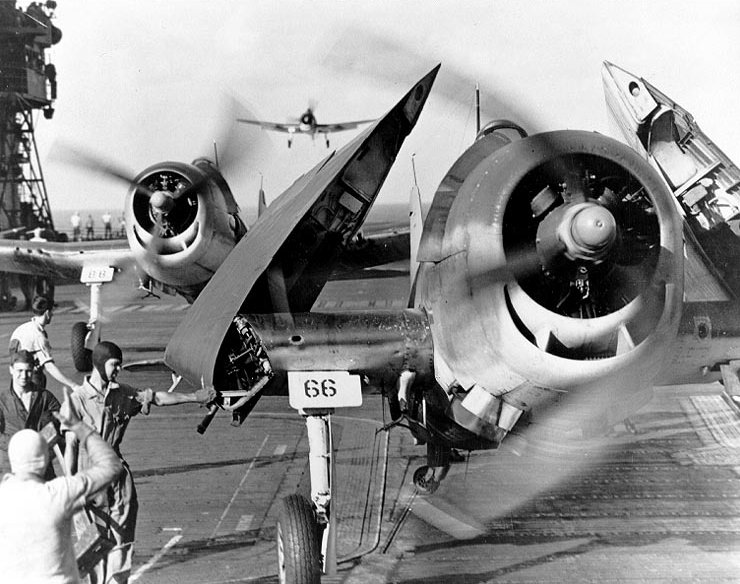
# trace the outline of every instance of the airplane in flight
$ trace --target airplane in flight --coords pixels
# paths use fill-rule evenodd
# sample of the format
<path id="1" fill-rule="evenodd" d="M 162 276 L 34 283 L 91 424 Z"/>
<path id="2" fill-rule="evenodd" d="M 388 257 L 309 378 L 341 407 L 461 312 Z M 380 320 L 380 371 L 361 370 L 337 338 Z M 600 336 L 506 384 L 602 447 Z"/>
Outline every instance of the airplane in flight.
<path id="1" fill-rule="evenodd" d="M 318 123 L 313 111 L 314 107 L 309 106 L 296 122 L 286 122 L 282 123 L 265 121 L 252 119 L 237 118 L 238 122 L 260 126 L 262 129 L 288 133 L 288 149 L 292 146 L 293 138 L 295 134 L 305 134 L 310 135 L 313 140 L 317 134 L 322 134 L 325 139 L 326 147 L 330 148 L 329 134 L 336 132 L 354 129 L 361 125 L 368 124 L 376 120 L 370 119 L 328 124 L 322 124 Z"/>
<path id="2" fill-rule="evenodd" d="M 366 200 L 363 186 L 371 177 L 341 152 L 300 179 L 271 206 L 246 237 L 239 242 L 200 293 L 166 347 L 165 363 L 193 383 L 217 386 L 222 396 L 198 429 L 203 432 L 219 407 L 231 413 L 234 426 L 243 423 L 266 387 L 286 385 L 291 404 L 305 417 L 309 439 L 311 499 L 298 495 L 285 498 L 276 526 L 280 582 L 319 582 L 321 570 L 331 572 L 333 547 L 331 411 L 359 404 L 363 391 L 380 391 L 386 398 L 394 425 L 407 428 L 427 450 L 427 463 L 415 471 L 412 481 L 421 493 L 432 494 L 448 472 L 452 450 L 497 449 L 511 433 L 558 444 L 571 438 L 603 435 L 651 400 L 654 385 L 723 381 L 727 387 L 739 387 L 738 299 L 729 278 L 721 278 L 720 258 L 703 249 L 662 175 L 633 148 L 601 134 L 567 129 L 530 135 L 515 123 L 500 119 L 485 126 L 444 177 L 422 222 L 418 197 L 412 197 L 411 241 L 417 241 L 407 309 L 377 313 L 318 313 L 310 310 L 342 245 L 344 226 L 326 206 L 343 212 L 341 200 Z M 606 100 L 622 126 L 641 133 L 621 112 L 633 112 L 631 82 L 605 63 Z M 686 173 L 683 188 L 702 183 L 703 175 Z M 722 187 L 737 205 L 737 182 Z M 686 134 L 674 133 L 679 148 L 686 148 Z M 721 156 L 714 170 L 732 163 Z M 711 190 L 705 202 L 711 204 L 719 190 Z M 681 113 L 671 101 L 676 121 Z"/>

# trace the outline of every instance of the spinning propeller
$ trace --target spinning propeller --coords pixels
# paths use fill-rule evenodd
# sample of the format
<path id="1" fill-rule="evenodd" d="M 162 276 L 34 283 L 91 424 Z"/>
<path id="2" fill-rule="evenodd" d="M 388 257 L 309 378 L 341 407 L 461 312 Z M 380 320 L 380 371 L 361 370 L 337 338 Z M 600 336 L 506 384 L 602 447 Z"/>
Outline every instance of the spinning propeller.
<path id="1" fill-rule="evenodd" d="M 477 79 L 469 72 L 454 67 L 451 60 L 431 47 L 424 47 L 424 52 L 389 37 L 374 32 L 366 28 L 348 27 L 335 40 L 330 42 L 323 55 L 317 56 L 323 65 L 333 73 L 345 77 L 352 76 L 365 81 L 369 80 L 380 81 L 395 87 L 402 86 L 411 78 L 441 62 L 442 66 L 435 82 L 433 96 L 445 98 L 448 102 L 465 107 L 472 107 L 474 88 L 480 86 L 480 108 L 483 123 L 500 118 L 515 120 L 531 133 L 544 130 L 534 117 L 501 96 L 501 90 L 485 85 L 486 78 Z M 491 73 L 487 72 L 485 77 L 490 77 Z M 353 47 L 350 52 L 346 47 Z"/>
<path id="2" fill-rule="evenodd" d="M 209 157 L 198 158 L 190 165 L 168 162 L 155 165 L 137 175 L 106 159 L 76 146 L 65 144 L 56 144 L 52 156 L 66 163 L 126 184 L 130 188 L 131 201 L 129 205 L 133 215 L 129 228 L 145 247 L 152 260 L 156 261 L 156 256 L 180 252 L 188 245 L 175 239 L 187 231 L 196 220 L 200 203 L 199 197 L 213 183 L 223 190 L 229 190 L 222 175 L 240 166 L 245 167 L 266 141 L 258 135 L 247 142 L 241 140 L 233 120 L 240 116 L 251 116 L 250 111 L 231 96 L 220 115 L 220 138 L 214 141 L 213 154 Z"/>

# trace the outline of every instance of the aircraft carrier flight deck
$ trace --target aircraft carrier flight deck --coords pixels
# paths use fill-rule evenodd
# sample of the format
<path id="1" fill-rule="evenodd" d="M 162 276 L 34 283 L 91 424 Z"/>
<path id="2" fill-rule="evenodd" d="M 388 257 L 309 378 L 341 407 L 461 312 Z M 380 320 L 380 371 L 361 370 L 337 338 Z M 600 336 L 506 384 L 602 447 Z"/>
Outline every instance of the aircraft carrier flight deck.
<path id="1" fill-rule="evenodd" d="M 738 415 L 722 394 L 719 384 L 659 389 L 649 405 L 609 435 L 559 453 L 573 468 L 556 481 L 549 481 L 545 473 L 558 473 L 548 462 L 551 446 L 511 438 L 507 448 L 464 455 L 433 496 L 416 495 L 410 478 L 415 468 L 424 463 L 425 453 L 402 428 L 379 433 L 384 417 L 380 396 L 367 396 L 362 408 L 338 411 L 334 418 L 340 515 L 337 575 L 322 577 L 323 582 L 474 583 L 499 582 L 738 582 L 740 571 L 740 427 Z M 227 414 L 219 414 L 202 437 L 195 430 L 205 411 L 195 407 L 161 408 L 133 420 L 122 448 L 137 480 L 140 508 L 132 581 L 153 584 L 276 582 L 275 519 L 280 498 L 305 488 L 307 444 L 305 423 L 284 397 L 265 396 L 241 428 L 231 428 Z M 146 298 L 132 288 L 116 287 L 106 301 L 106 337 L 120 344 L 126 361 L 157 358 L 188 305 L 180 298 Z M 62 370 L 73 371 L 67 348 L 70 325 L 85 318 L 83 286 L 58 287 L 56 316 L 48 331 Z M 164 389 L 171 383 L 167 373 L 123 372 L 123 382 Z M 17 312 L 0 314 L 4 337 L 28 315 Z M 367 295 L 373 298 L 394 288 L 383 284 Z"/>

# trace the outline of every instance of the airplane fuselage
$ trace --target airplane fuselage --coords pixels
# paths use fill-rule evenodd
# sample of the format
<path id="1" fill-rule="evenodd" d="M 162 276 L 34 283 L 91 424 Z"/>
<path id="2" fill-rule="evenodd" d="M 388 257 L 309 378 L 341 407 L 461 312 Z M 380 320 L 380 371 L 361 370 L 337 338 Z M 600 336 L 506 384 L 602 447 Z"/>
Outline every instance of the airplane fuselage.
<path id="1" fill-rule="evenodd" d="M 299 128 L 300 132 L 304 133 L 315 134 L 317 129 L 317 122 L 315 117 L 310 107 L 308 110 L 301 115 L 299 124 Z"/>

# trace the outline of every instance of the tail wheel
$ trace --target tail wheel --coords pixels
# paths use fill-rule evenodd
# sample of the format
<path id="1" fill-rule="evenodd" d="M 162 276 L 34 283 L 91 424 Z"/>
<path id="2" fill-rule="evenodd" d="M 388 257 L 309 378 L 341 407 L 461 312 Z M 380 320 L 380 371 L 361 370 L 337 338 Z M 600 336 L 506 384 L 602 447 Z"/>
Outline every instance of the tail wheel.
<path id="1" fill-rule="evenodd" d="M 85 343 L 88 332 L 88 328 L 86 322 L 77 322 L 72 326 L 71 339 L 71 351 L 73 363 L 77 371 L 82 372 L 89 372 L 92 368 L 92 351 L 86 348 Z"/>
<path id="2" fill-rule="evenodd" d="M 429 466 L 425 465 L 416 469 L 413 475 L 413 482 L 417 492 L 423 495 L 433 495 L 440 486 L 440 481 L 435 480 L 434 474 Z"/>
<path id="3" fill-rule="evenodd" d="M 321 566 L 319 532 L 313 508 L 306 498 L 300 495 L 291 495 L 283 499 L 278 515 L 277 528 L 277 544 L 279 579 L 281 584 L 320 584 Z"/>

